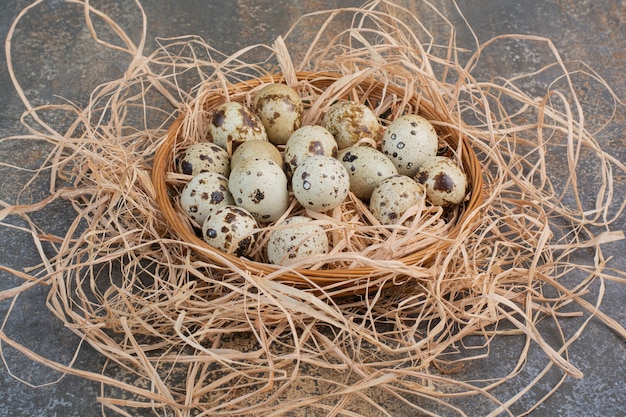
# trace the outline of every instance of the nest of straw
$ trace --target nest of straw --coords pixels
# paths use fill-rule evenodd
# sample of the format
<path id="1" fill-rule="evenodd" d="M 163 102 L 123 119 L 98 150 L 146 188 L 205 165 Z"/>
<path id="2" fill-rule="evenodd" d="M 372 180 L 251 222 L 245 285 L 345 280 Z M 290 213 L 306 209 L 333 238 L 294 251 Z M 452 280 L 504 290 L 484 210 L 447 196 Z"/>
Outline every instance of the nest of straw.
<path id="1" fill-rule="evenodd" d="M 336 297 L 373 291 L 377 287 L 395 285 L 411 280 L 404 270 L 430 267 L 437 256 L 458 239 L 471 232 L 481 211 L 483 188 L 481 165 L 469 144 L 418 90 L 409 98 L 404 88 L 375 78 L 376 74 L 364 73 L 361 77 L 324 72 L 302 72 L 266 76 L 228 86 L 226 93 L 215 83 L 202 84 L 204 92 L 192 111 L 181 114 L 168 129 L 167 138 L 156 153 L 151 174 L 158 204 L 162 214 L 176 238 L 194 244 L 199 255 L 219 267 L 231 263 L 258 276 L 313 289 L 317 293 L 324 291 L 327 296 Z M 410 222 L 401 219 L 393 227 L 372 223 L 372 215 L 365 204 L 352 194 L 340 207 L 330 213 L 320 214 L 307 212 L 293 204 L 289 215 L 313 215 L 329 226 L 333 248 L 324 258 L 305 259 L 289 268 L 271 265 L 263 259 L 264 235 L 270 232 L 274 226 L 263 227 L 256 235 L 257 248 L 252 250 L 252 260 L 224 253 L 213 248 L 202 240 L 176 204 L 175 197 L 186 182 L 177 175 L 174 168 L 176 155 L 191 144 L 206 140 L 202 134 L 206 114 L 226 100 L 239 100 L 249 105 L 250 97 L 267 83 L 285 82 L 285 77 L 297 82 L 293 87 L 302 92 L 305 103 L 304 124 L 319 124 L 328 107 L 336 101 L 350 99 L 373 106 L 377 114 L 382 114 L 391 120 L 395 116 L 410 113 L 420 114 L 438 126 L 443 150 L 459 160 L 469 178 L 468 195 L 462 205 L 451 208 L 417 206 L 403 216 Z M 283 50 L 283 63 L 289 55 Z"/>
<path id="2" fill-rule="evenodd" d="M 596 315 L 625 337 L 626 331 L 582 297 L 593 281 L 607 278 L 600 244 L 622 237 L 608 227 L 623 207 L 613 205 L 611 171 L 626 168 L 603 151 L 575 111 L 578 99 L 570 81 L 539 98 L 528 95 L 514 82 L 543 72 L 479 82 L 471 71 L 490 44 L 480 45 L 463 66 L 458 56 L 452 29 L 449 42 L 437 43 L 423 34 L 425 24 L 411 12 L 383 0 L 356 9 L 343 9 L 307 15 L 273 45 L 253 45 L 225 58 L 196 36 L 162 40 L 160 49 L 145 56 L 116 23 L 85 2 L 86 19 L 101 18 L 119 35 L 134 58 L 124 78 L 106 83 L 94 91 L 85 110 L 66 105 L 54 108 L 74 116 L 75 123 L 61 135 L 37 116 L 41 108 L 29 107 L 28 112 L 44 128 L 34 133 L 56 147 L 41 171 L 50 170 L 54 189 L 49 197 L 33 205 L 4 207 L 0 216 L 28 215 L 63 197 L 76 209 L 76 221 L 63 237 L 32 232 L 55 247 L 55 256 L 45 257 L 41 273 L 12 272 L 27 282 L 2 294 L 2 298 L 15 297 L 36 283 L 50 283 L 49 306 L 58 317 L 108 359 L 101 374 L 92 374 L 39 357 L 1 333 L 2 339 L 34 359 L 60 370 L 101 382 L 106 387 L 100 402 L 127 416 L 133 408 L 153 409 L 157 415 L 392 415 L 460 413 L 465 406 L 457 399 L 480 398 L 493 416 L 510 410 L 517 399 L 542 379 L 538 377 L 511 398 L 500 399 L 493 391 L 518 374 L 526 349 L 483 381 L 465 381 L 463 368 L 486 353 L 472 350 L 465 342 L 486 346 L 500 335 L 519 335 L 522 345 L 536 344 L 550 361 L 543 371 L 556 366 L 566 376 L 582 376 L 564 354 L 573 338 L 562 336 L 560 347 L 546 342 L 537 324 L 548 316 L 559 326 L 562 306 L 573 304 Z M 206 249 L 164 213 L 168 169 L 174 147 L 184 145 L 170 127 L 192 141 L 201 135 L 201 105 L 214 97 L 247 101 L 255 87 L 277 77 L 309 94 L 329 98 L 344 96 L 359 100 L 376 93 L 380 111 L 428 113 L 469 172 L 473 186 L 470 198 L 452 221 L 437 226 L 417 224 L 408 233 L 386 236 L 377 257 L 366 249 L 336 255 L 333 269 L 267 267 Z M 593 160 L 604 183 L 591 205 L 581 199 L 575 173 L 583 158 Z M 323 21 L 309 48 L 294 58 L 289 43 L 301 43 L 299 28 L 309 18 Z M 545 70 L 556 71 L 556 78 L 571 81 L 566 66 L 557 55 Z M 593 262 L 577 261 L 576 253 L 589 247 L 595 252 Z M 245 59 L 258 53 L 265 57 L 257 62 Z M 324 108 L 306 121 L 314 125 Z M 581 276 L 573 285 L 563 277 Z M 406 243 L 420 231 L 420 241 Z M 341 217 L 355 208 L 339 210 Z M 54 187 L 61 180 L 72 185 Z"/>

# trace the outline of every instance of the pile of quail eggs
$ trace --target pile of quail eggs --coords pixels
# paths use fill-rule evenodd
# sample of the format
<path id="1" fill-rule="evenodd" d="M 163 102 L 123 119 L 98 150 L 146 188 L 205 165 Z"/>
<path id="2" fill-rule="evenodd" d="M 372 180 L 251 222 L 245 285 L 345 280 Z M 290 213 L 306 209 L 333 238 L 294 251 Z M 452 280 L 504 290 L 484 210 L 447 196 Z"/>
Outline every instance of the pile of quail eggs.
<path id="1" fill-rule="evenodd" d="M 213 109 L 209 118 L 207 141 L 194 143 L 176 155 L 176 170 L 190 178 L 180 193 L 179 202 L 181 207 L 202 234 L 203 240 L 217 249 L 240 256 L 248 256 L 254 246 L 254 233 L 260 226 L 273 225 L 266 246 L 267 261 L 274 264 L 287 265 L 299 259 L 327 253 L 330 244 L 324 227 L 307 215 L 284 215 L 294 203 L 309 211 L 326 213 L 341 205 L 351 193 L 362 201 L 381 225 L 394 225 L 410 207 L 425 202 L 449 208 L 464 201 L 467 187 L 467 175 L 452 158 L 438 155 L 439 141 L 437 133 L 429 121 L 416 114 L 402 115 L 383 126 L 369 106 L 353 101 L 338 101 L 329 108 L 319 125 L 302 125 L 304 106 L 298 92 L 283 83 L 266 84 L 255 94 L 251 107 L 238 102 L 227 102 Z"/>

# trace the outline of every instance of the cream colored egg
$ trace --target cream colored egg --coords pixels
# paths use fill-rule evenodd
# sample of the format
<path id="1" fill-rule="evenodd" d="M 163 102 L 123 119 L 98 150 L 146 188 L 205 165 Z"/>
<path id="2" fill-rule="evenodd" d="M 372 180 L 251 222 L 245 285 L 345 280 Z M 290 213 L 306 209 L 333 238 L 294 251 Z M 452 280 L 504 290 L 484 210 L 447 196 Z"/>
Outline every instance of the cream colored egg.
<path id="1" fill-rule="evenodd" d="M 202 236 L 205 242 L 219 250 L 239 256 L 245 256 L 249 254 L 253 246 L 253 233 L 257 225 L 256 221 L 252 215 L 244 209 L 233 205 L 227 205 L 212 212 L 203 223 Z"/>
<path id="2" fill-rule="evenodd" d="M 415 180 L 425 185 L 427 198 L 433 205 L 444 206 L 450 206 L 460 204 L 465 198 L 467 192 L 468 182 L 467 175 L 453 159 L 443 156 L 435 156 L 425 163 L 419 170 L 416 175 Z"/>
<path id="3" fill-rule="evenodd" d="M 299 260 L 309 258 L 313 256 L 327 253 L 329 249 L 329 244 L 328 239 L 323 227 L 315 223 L 311 223 L 312 219 L 306 216 L 294 216 L 285 220 L 279 224 L 279 228 L 271 233 L 267 246 L 267 253 L 269 262 L 273 264 L 285 265 L 289 265 Z"/>
<path id="4" fill-rule="evenodd" d="M 222 104 L 215 108 L 212 113 L 208 129 L 211 137 L 214 143 L 226 150 L 231 154 L 241 143 L 252 140 L 267 140 L 267 134 L 264 125 L 254 112 L 243 104 L 238 102 L 230 102 Z"/>
<path id="5" fill-rule="evenodd" d="M 222 148 L 211 142 L 199 142 L 191 145 L 177 156 L 176 161 L 176 167 L 178 172 L 187 175 L 195 175 L 204 172 L 215 172 L 223 175 L 227 177 L 230 171 L 230 158 L 227 152 Z"/>
<path id="6" fill-rule="evenodd" d="M 395 164 L 399 174 L 405 175 L 413 177 L 422 164 L 437 154 L 438 146 L 438 136 L 433 126 L 428 120 L 421 116 L 413 114 L 407 114 L 397 118 L 388 125 L 383 136 L 381 147 L 381 151 Z"/>
<path id="7" fill-rule="evenodd" d="M 292 177 L 292 187 L 294 195 L 298 202 L 305 208 L 318 212 L 325 212 L 339 206 L 345 199 L 349 193 L 350 185 L 349 175 L 344 166 L 336 159 L 329 156 L 321 155 L 317 155 L 309 157 L 299 164 Z"/>
<path id="8" fill-rule="evenodd" d="M 396 224 L 403 215 L 412 207 L 423 202 L 425 196 L 423 187 L 410 177 L 398 174 L 387 178 L 380 183 L 373 191 L 370 199 L 369 208 L 374 217 L 383 225 L 391 225 Z"/>
<path id="9" fill-rule="evenodd" d="M 225 205 L 234 204 L 233 198 L 228 189 L 228 179 L 222 174 L 211 172 L 204 172 L 193 176 L 180 193 L 180 204 L 187 215 L 199 225 L 202 225 L 205 220 L 212 211 Z"/>
<path id="10" fill-rule="evenodd" d="M 261 140 L 253 140 L 251 141 L 247 141 L 238 146 L 236 150 L 233 153 L 231 159 L 231 166 L 235 166 L 252 159 L 268 159 L 274 161 L 278 166 L 283 166 L 283 158 L 278 148 L 270 142 Z"/>
<path id="11" fill-rule="evenodd" d="M 333 136 L 328 130 L 321 126 L 317 125 L 305 125 L 293 132 L 286 144 L 284 152 L 285 170 L 288 176 L 291 176 L 298 164 L 310 156 L 317 155 L 324 155 L 333 157 L 337 156 L 338 149 L 337 144 Z"/>
<path id="12" fill-rule="evenodd" d="M 284 84 L 278 83 L 265 85 L 254 97 L 253 108 L 265 127 L 270 142 L 279 145 L 285 144 L 292 133 L 296 130 L 301 127 L 303 112 L 303 103 L 298 93 L 292 88 Z"/>
<path id="13" fill-rule="evenodd" d="M 281 166 L 268 159 L 251 159 L 232 168 L 229 180 L 229 189 L 237 206 L 244 208 L 249 212 L 260 222 L 268 222 L 275 221 L 284 214 L 289 205 L 288 180 Z"/>
<path id="14" fill-rule="evenodd" d="M 356 145 L 344 149 L 339 152 L 337 159 L 343 164 L 350 176 L 350 189 L 356 196 L 364 201 L 369 201 L 372 192 L 377 185 L 386 178 L 397 174 L 397 170 L 394 164 L 381 152 L 368 146 L 362 146 Z"/>
<path id="15" fill-rule="evenodd" d="M 366 138 L 377 139 L 382 129 L 374 112 L 368 107 L 362 103 L 351 101 L 341 101 L 334 104 L 329 108 L 322 121 L 322 125 L 333 134 L 340 150 L 354 145 L 360 140 Z"/>

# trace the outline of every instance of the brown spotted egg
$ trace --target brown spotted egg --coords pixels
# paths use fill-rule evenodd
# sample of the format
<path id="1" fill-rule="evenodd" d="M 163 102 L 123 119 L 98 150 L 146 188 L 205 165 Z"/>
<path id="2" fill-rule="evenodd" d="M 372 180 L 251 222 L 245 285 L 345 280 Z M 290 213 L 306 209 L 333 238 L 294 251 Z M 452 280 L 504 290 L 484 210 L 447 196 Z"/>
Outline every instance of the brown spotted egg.
<path id="1" fill-rule="evenodd" d="M 268 159 L 274 161 L 278 166 L 283 166 L 283 158 L 281 153 L 277 147 L 273 144 L 271 142 L 259 140 L 254 140 L 245 142 L 238 146 L 236 150 L 233 153 L 231 159 L 231 166 L 235 166 L 251 159 Z"/>
<path id="2" fill-rule="evenodd" d="M 306 216 L 293 216 L 286 219 L 278 225 L 279 228 L 272 232 L 269 238 L 267 246 L 267 253 L 269 262 L 273 264 L 286 265 L 292 264 L 296 261 L 318 255 L 327 253 L 329 249 L 329 244 L 328 239 L 323 227 L 315 223 L 311 223 L 312 219 Z"/>
<path id="3" fill-rule="evenodd" d="M 333 157 L 337 156 L 338 149 L 337 144 L 333 136 L 328 130 L 321 126 L 317 125 L 305 125 L 293 132 L 286 144 L 284 152 L 285 170 L 288 176 L 291 176 L 298 164 L 308 157 L 315 155 L 324 155 Z"/>
<path id="4" fill-rule="evenodd" d="M 289 206 L 288 180 L 281 166 L 271 160 L 258 158 L 248 160 L 233 167 L 229 179 L 229 189 L 237 206 L 244 208 L 248 211 L 260 222 L 268 222 L 275 221 L 283 215 Z"/>
<path id="5" fill-rule="evenodd" d="M 226 150 L 215 144 L 210 142 L 198 142 L 190 146 L 179 154 L 176 159 L 177 172 L 187 175 L 195 175 L 204 172 L 215 172 L 223 175 L 227 177 L 230 171 L 230 157 Z"/>
<path id="6" fill-rule="evenodd" d="M 287 141 L 290 135 L 296 130 L 301 127 L 303 114 L 303 103 L 298 93 L 292 88 L 284 84 L 278 83 L 265 85 L 255 96 L 253 104 L 253 108 L 255 112 L 259 117 L 266 129 L 269 141 L 278 145 L 284 145 Z"/>
<path id="7" fill-rule="evenodd" d="M 368 138 L 376 140 L 378 137 L 382 128 L 376 116 L 371 109 L 362 103 L 351 101 L 341 101 L 332 105 L 324 116 L 322 125 L 332 133 L 340 150 L 354 145 L 361 139 Z"/>
<path id="8" fill-rule="evenodd" d="M 396 166 L 399 174 L 414 177 L 421 165 L 437 154 L 438 146 L 438 136 L 433 126 L 428 120 L 421 116 L 414 114 L 408 114 L 399 117 L 392 121 L 387 127 L 382 139 L 381 150 Z"/>
<path id="9" fill-rule="evenodd" d="M 465 198 L 467 190 L 468 184 L 467 176 L 455 161 L 450 158 L 443 156 L 436 156 L 423 165 L 417 173 L 415 179 L 425 185 L 427 198 L 433 205 L 444 206 L 450 206 L 460 204 Z"/>
<path id="10" fill-rule="evenodd" d="M 205 242 L 219 250 L 239 256 L 245 256 L 249 254 L 254 242 L 253 237 L 253 233 L 257 225 L 256 221 L 252 215 L 244 209 L 233 205 L 226 205 L 212 212 L 207 218 L 203 224 L 202 231 L 202 236 Z"/>
<path id="11" fill-rule="evenodd" d="M 359 198 L 364 201 L 369 201 L 372 192 L 377 185 L 384 179 L 397 174 L 397 170 L 394 164 L 381 152 L 368 146 L 362 146 L 356 145 L 344 149 L 339 152 L 337 159 L 343 164 L 350 176 L 350 190 Z"/>
<path id="12" fill-rule="evenodd" d="M 349 175 L 344 166 L 336 159 L 332 157 L 323 155 L 315 155 L 309 157 L 299 164 L 295 170 L 292 177 L 292 187 L 294 195 L 298 202 L 305 208 L 318 212 L 325 212 L 339 206 L 345 199 L 349 193 L 350 185 Z"/>
<path id="13" fill-rule="evenodd" d="M 267 135 L 263 124 L 256 114 L 243 104 L 238 102 L 228 102 L 220 105 L 213 110 L 208 128 L 211 137 L 213 142 L 227 151 L 231 154 L 242 143 L 251 140 L 267 140 Z"/>
<path id="14" fill-rule="evenodd" d="M 235 203 L 228 189 L 228 179 L 222 174 L 211 172 L 203 172 L 192 177 L 180 193 L 180 204 L 187 215 L 199 225 L 202 225 L 205 220 L 212 211 L 222 206 Z"/>
<path id="15" fill-rule="evenodd" d="M 390 177 L 384 180 L 373 190 L 370 201 L 369 206 L 370 211 L 379 222 L 384 225 L 395 225 L 408 209 L 415 205 L 422 203 L 424 199 L 424 188 L 410 177 L 398 174 Z"/>

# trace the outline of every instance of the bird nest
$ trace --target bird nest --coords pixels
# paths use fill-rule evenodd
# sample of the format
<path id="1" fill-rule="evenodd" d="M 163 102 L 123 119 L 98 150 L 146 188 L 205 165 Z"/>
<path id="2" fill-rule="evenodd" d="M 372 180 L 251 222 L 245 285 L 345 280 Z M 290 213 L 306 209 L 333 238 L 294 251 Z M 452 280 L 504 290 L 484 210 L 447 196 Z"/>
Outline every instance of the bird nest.
<path id="1" fill-rule="evenodd" d="M 441 207 L 418 207 L 420 213 L 411 215 L 412 222 L 406 225 L 399 221 L 397 226 L 373 224 L 367 206 L 352 194 L 334 212 L 316 216 L 331 225 L 333 250 L 322 258 L 306 259 L 295 267 L 286 268 L 263 261 L 263 245 L 265 241 L 260 237 L 256 239 L 258 261 L 225 253 L 209 245 L 199 237 L 196 229 L 182 212 L 174 197 L 180 194 L 181 185 L 186 183 L 187 177 L 176 176 L 175 157 L 190 144 L 206 140 L 197 124 L 206 120 L 192 111 L 181 114 L 169 128 L 167 138 L 156 153 L 152 173 L 152 178 L 160 211 L 170 227 L 173 237 L 194 244 L 198 256 L 222 267 L 232 264 L 257 276 L 268 276 L 275 280 L 313 289 L 335 297 L 372 291 L 379 286 L 397 285 L 410 279 L 405 269 L 429 267 L 437 257 L 456 241 L 471 232 L 479 219 L 483 188 L 481 166 L 469 142 L 454 128 L 454 124 L 437 111 L 428 99 L 417 91 L 407 101 L 403 87 L 371 79 L 324 72 L 302 72 L 294 75 L 298 90 L 305 91 L 304 101 L 308 103 L 304 118 L 307 124 L 319 124 L 327 106 L 341 99 L 350 99 L 372 105 L 378 113 L 390 119 L 406 113 L 421 115 L 438 126 L 438 136 L 442 138 L 442 152 L 452 153 L 460 162 L 469 179 L 468 194 L 462 205 L 447 210 Z M 284 75 L 276 74 L 253 79 L 228 86 L 226 93 L 213 84 L 206 84 L 201 87 L 210 94 L 202 95 L 202 113 L 209 113 L 227 97 L 231 100 L 241 100 L 247 104 L 253 93 L 268 83 L 284 82 Z M 306 214 L 306 210 L 294 208 L 290 214 Z M 184 132 L 200 132 L 199 136 L 186 136 Z M 262 228 L 272 231 L 272 225 Z"/>

